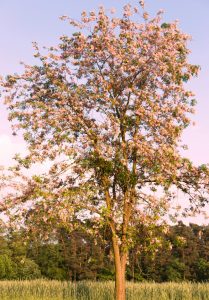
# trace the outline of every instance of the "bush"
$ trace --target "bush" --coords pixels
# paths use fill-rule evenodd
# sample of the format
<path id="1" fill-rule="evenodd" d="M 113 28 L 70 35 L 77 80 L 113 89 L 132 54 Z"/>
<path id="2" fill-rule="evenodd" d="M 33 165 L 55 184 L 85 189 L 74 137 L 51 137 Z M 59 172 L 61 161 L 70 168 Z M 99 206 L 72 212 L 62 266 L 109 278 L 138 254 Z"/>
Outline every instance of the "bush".
<path id="1" fill-rule="evenodd" d="M 17 264 L 17 278 L 20 279 L 33 279 L 40 278 L 41 276 L 41 272 L 38 265 L 32 260 L 27 258 L 22 258 Z"/>
<path id="2" fill-rule="evenodd" d="M 12 261 L 10 257 L 8 255 L 4 254 L 5 255 L 0 255 L 0 279 L 10 279 L 14 277 L 15 273 L 15 265 Z"/>

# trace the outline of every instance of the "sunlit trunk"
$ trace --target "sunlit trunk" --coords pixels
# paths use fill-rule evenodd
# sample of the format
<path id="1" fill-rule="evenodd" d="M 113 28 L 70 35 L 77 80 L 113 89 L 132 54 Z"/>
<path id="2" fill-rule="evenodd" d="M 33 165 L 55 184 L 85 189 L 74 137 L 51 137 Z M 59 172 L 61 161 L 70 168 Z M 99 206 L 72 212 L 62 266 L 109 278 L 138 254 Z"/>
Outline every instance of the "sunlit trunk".
<path id="1" fill-rule="evenodd" d="M 117 244 L 117 242 L 114 237 L 113 240 L 113 247 L 114 253 L 115 271 L 115 300 L 125 300 L 126 298 L 125 285 L 125 281 L 126 263 L 126 254 L 122 255 L 120 254 L 119 247 Z"/>
<path id="2" fill-rule="evenodd" d="M 117 267 L 115 277 L 115 299 L 118 300 L 124 300 L 126 299 L 125 292 L 125 269 L 121 268 L 122 267 Z"/>

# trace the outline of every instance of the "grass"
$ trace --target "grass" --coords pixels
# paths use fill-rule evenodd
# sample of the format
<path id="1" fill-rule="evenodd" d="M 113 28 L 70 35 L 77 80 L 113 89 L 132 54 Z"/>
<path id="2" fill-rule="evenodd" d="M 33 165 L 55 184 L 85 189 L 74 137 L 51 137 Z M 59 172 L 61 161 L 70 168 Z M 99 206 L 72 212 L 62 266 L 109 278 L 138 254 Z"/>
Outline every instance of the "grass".
<path id="1" fill-rule="evenodd" d="M 0 281 L 0 300 L 59 300 L 63 299 L 74 300 L 114 300 L 114 282 L 92 282 L 88 281 L 75 283 L 43 280 L 33 280 L 31 281 Z M 127 300 L 195 300 L 209 300 L 209 283 L 164 283 L 160 284 L 154 283 L 133 283 L 127 282 Z"/>

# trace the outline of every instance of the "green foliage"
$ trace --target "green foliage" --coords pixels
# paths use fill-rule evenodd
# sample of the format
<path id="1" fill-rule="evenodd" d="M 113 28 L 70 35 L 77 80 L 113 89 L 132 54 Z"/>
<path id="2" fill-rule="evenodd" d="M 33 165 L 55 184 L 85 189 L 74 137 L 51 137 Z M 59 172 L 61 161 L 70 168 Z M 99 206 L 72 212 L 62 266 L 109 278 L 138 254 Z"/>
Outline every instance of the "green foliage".
<path id="1" fill-rule="evenodd" d="M 170 24 L 168 23 L 164 23 L 166 22 L 162 23 L 161 28 L 167 29 L 165 28 L 170 28 Z"/>
<path id="2" fill-rule="evenodd" d="M 198 281 L 208 281 L 209 279 L 209 261 L 205 260 L 204 258 L 200 258 L 197 262 L 196 264 L 196 268 L 197 276 Z"/>
<path id="3" fill-rule="evenodd" d="M 79 281 L 84 280 L 95 280 L 106 281 L 114 279 L 114 273 L 113 254 L 111 249 L 109 232 L 99 234 L 103 236 L 103 240 L 97 239 L 95 245 L 93 236 L 81 230 L 76 230 L 69 233 L 65 229 L 61 229 L 57 234 L 57 239 L 46 242 L 40 238 L 35 240 L 31 238 L 30 242 L 25 243 L 24 232 L 6 232 L 3 229 L 0 238 L 0 279 L 4 280 L 9 279 L 32 279 L 43 277 L 51 279 Z M 136 244 L 130 251 L 129 263 L 127 269 L 127 280 L 140 282 L 147 281 L 155 281 L 157 282 L 170 281 L 178 282 L 183 280 L 196 281 L 200 282 L 209 280 L 209 256 L 208 252 L 209 244 L 209 226 L 200 226 L 193 224 L 187 226 L 180 222 L 175 226 L 171 226 L 167 228 L 166 233 L 164 233 L 162 228 L 153 225 L 148 227 L 142 225 L 136 229 Z M 87 226 L 91 227 L 90 222 Z"/>
<path id="4" fill-rule="evenodd" d="M 172 281 L 179 282 L 183 280 L 183 275 L 186 268 L 185 264 L 179 261 L 179 259 L 174 259 L 166 266 L 165 275 L 165 280 L 168 281 Z"/>
<path id="5" fill-rule="evenodd" d="M 39 266 L 32 260 L 28 258 L 22 258 L 18 264 L 17 265 L 17 275 L 18 279 L 33 279 L 40 278 L 41 276 L 41 272 Z"/>
<path id="6" fill-rule="evenodd" d="M 15 273 L 15 266 L 11 259 L 8 255 L 4 254 L 5 255 L 0 255 L 0 279 L 9 279 L 14 278 Z"/>
<path id="7" fill-rule="evenodd" d="M 110 270 L 105 268 L 103 269 L 102 269 L 98 275 L 98 279 L 99 281 L 103 281 L 114 280 L 114 272 L 113 272 Z"/>
<path id="8" fill-rule="evenodd" d="M 56 266 L 56 262 L 55 261 L 55 266 L 52 265 L 47 268 L 47 269 L 42 272 L 47 278 L 52 279 L 58 280 L 62 280 L 66 279 L 66 271 L 62 268 Z"/>
<path id="9" fill-rule="evenodd" d="M 62 280 L 66 279 L 66 271 L 63 264 L 63 257 L 60 252 L 60 248 L 59 245 L 55 244 L 51 243 L 53 244 L 38 245 L 38 253 L 33 253 L 30 249 L 30 254 L 33 259 L 40 268 L 42 276 L 43 276 L 50 279 Z"/>

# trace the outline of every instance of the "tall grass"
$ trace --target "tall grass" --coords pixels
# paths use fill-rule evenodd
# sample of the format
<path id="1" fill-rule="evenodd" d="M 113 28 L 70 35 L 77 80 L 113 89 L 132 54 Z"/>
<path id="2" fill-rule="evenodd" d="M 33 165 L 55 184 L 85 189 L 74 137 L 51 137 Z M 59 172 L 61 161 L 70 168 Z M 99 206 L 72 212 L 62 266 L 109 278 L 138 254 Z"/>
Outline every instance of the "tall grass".
<path id="1" fill-rule="evenodd" d="M 43 280 L 34 280 L 32 281 L 0 281 L 0 300 L 59 300 L 63 299 L 74 300 L 114 300 L 114 282 L 93 282 L 87 281 L 75 283 Z M 164 283 L 160 284 L 154 283 L 133 283 L 127 282 L 127 299 L 130 300 L 209 300 L 209 283 L 202 284 L 194 283 Z"/>

